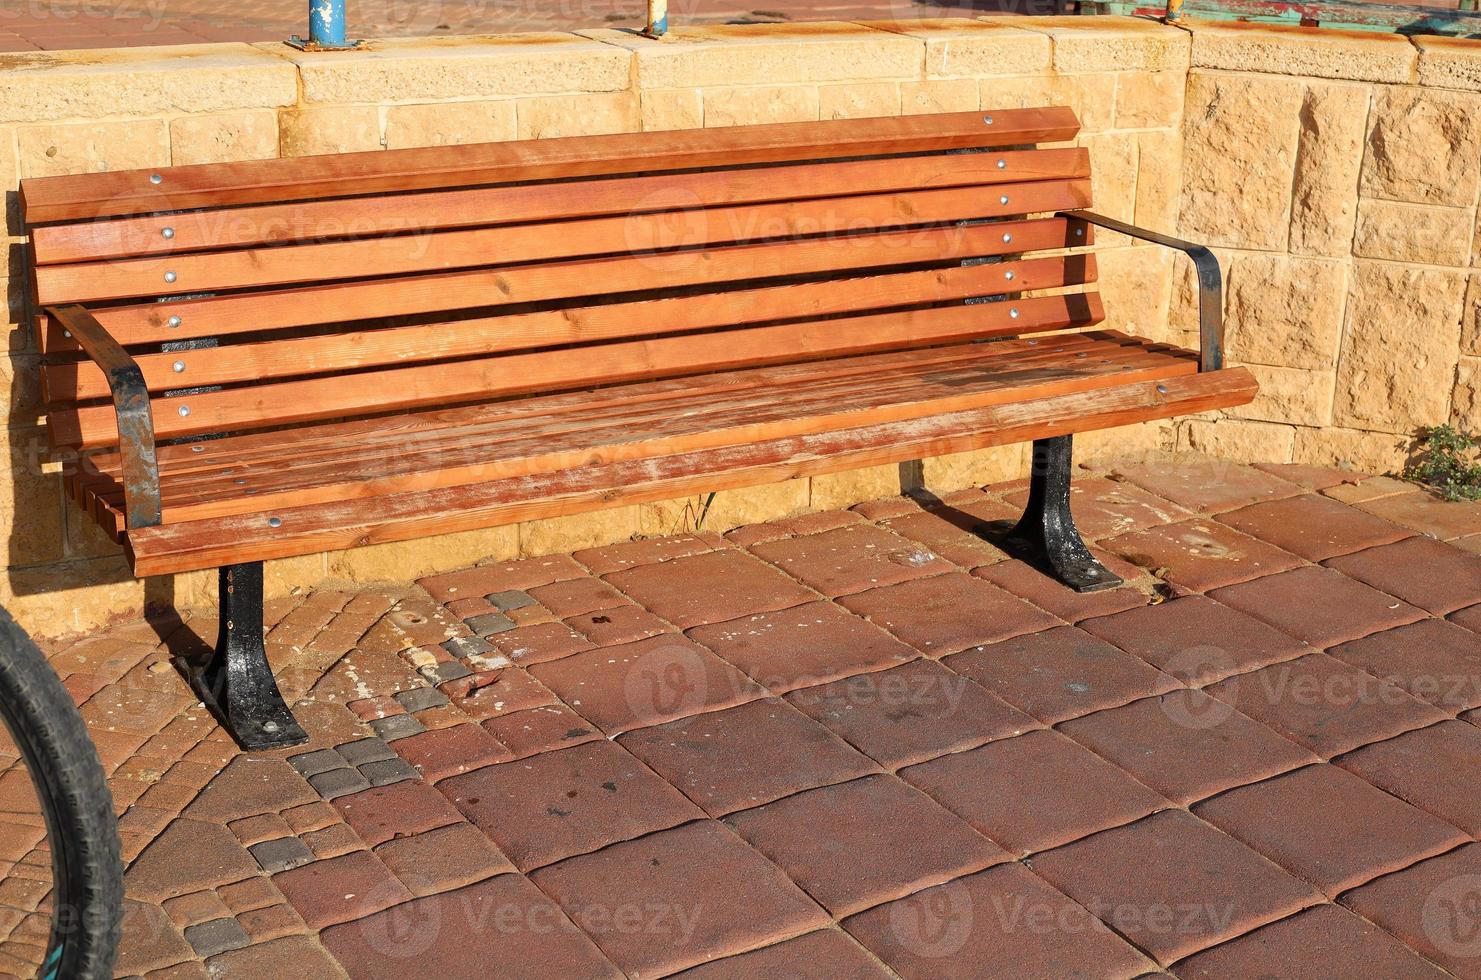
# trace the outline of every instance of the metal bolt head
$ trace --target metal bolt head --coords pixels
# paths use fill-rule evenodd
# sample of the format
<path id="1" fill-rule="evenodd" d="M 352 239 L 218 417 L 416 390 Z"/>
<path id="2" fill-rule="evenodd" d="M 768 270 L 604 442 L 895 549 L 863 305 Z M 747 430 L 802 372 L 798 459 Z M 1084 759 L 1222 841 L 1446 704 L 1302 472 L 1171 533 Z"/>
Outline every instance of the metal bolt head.
<path id="1" fill-rule="evenodd" d="M 281 526 L 283 521 L 278 517 L 270 517 L 267 522 L 270 527 L 277 528 Z"/>
<path id="2" fill-rule="evenodd" d="M 1084 228 L 1075 228 L 1074 233 L 1075 237 L 1084 237 Z"/>
<path id="3" fill-rule="evenodd" d="M 1012 239 L 1012 233 L 1004 233 L 1001 240 L 1005 243 L 1011 243 Z"/>
<path id="4" fill-rule="evenodd" d="M 183 373 L 185 370 L 185 362 L 181 360 L 173 362 L 172 368 L 175 373 Z"/>
<path id="5" fill-rule="evenodd" d="M 1016 274 L 1011 270 L 1005 272 L 1005 279 L 1010 281 L 1016 279 Z"/>
<path id="6" fill-rule="evenodd" d="M 1158 384 L 1156 387 L 1156 391 L 1161 394 L 1167 394 L 1169 389 L 1165 384 Z"/>
<path id="7" fill-rule="evenodd" d="M 1009 196 L 1005 194 L 1000 196 L 1000 205 L 1007 205 L 1009 202 Z"/>
<path id="8" fill-rule="evenodd" d="M 149 182 L 154 185 L 159 185 L 162 183 L 163 179 L 162 175 L 156 173 L 150 175 Z"/>
<path id="9" fill-rule="evenodd" d="M 987 125 L 992 125 L 994 121 L 993 117 L 990 115 L 985 115 L 983 118 L 984 123 Z"/>
<path id="10" fill-rule="evenodd" d="M 205 451 L 205 447 L 200 445 L 196 445 L 191 447 L 192 452 L 200 453 Z"/>
<path id="11" fill-rule="evenodd" d="M 177 279 L 177 274 L 171 270 L 164 273 L 164 281 L 167 283 L 174 283 Z"/>
<path id="12" fill-rule="evenodd" d="M 1011 308 L 1009 312 L 1010 318 L 1016 319 L 1020 317 L 1020 312 L 1018 308 Z"/>
<path id="13" fill-rule="evenodd" d="M 185 405 L 181 405 L 178 410 L 178 416 L 185 417 L 189 416 L 190 412 L 190 408 Z"/>
<path id="14" fill-rule="evenodd" d="M 63 333 L 64 338 L 71 339 L 72 335 L 69 330 L 64 329 Z"/>
<path id="15" fill-rule="evenodd" d="M 175 238 L 175 230 L 171 227 L 166 227 L 161 230 L 162 237 L 168 240 Z"/>
<path id="16" fill-rule="evenodd" d="M 171 328 L 179 328 L 183 322 L 181 317 L 177 315 L 171 315 L 167 321 L 167 326 Z"/>
<path id="17" fill-rule="evenodd" d="M 1006 169 L 1007 165 L 1007 160 L 999 158 L 996 165 L 998 169 Z"/>

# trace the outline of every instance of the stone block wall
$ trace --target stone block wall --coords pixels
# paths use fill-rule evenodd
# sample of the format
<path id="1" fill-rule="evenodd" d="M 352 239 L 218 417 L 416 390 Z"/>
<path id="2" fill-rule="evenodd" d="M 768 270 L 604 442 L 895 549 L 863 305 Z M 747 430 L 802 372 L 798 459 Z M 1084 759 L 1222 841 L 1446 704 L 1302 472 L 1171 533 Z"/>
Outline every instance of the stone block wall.
<path id="1" fill-rule="evenodd" d="M 680 28 L 660 42 L 613 30 L 375 42 L 365 52 L 307 54 L 273 43 L 0 56 L 0 189 L 5 189 L 9 355 L 0 365 L 11 467 L 0 473 L 0 525 L 8 548 L 0 557 L 0 601 L 40 636 L 71 634 L 150 604 L 213 607 L 216 583 L 209 574 L 133 582 L 118 551 L 64 498 L 56 465 L 43 463 L 36 341 L 27 321 L 23 251 L 14 192 L 19 177 L 507 139 L 1056 104 L 1075 107 L 1094 161 L 1096 209 L 1143 225 L 1208 239 L 1226 260 L 1231 355 L 1257 370 L 1266 393 L 1245 411 L 1082 437 L 1081 456 L 1179 447 L 1268 460 L 1350 461 L 1370 469 L 1392 469 L 1415 424 L 1481 415 L 1481 291 L 1469 290 L 1478 177 L 1476 113 L 1465 111 L 1481 89 L 1481 43 L 1194 27 L 1186 30 L 1134 19 L 1068 17 Z M 326 578 L 400 579 L 483 560 L 535 555 L 694 528 L 718 529 L 900 492 L 899 469 L 886 467 L 719 494 L 705 512 L 702 497 L 271 563 L 269 593 L 311 586 Z M 1185 343 L 1197 323 L 1182 257 L 1110 234 L 1100 237 L 1101 276 L 1111 327 Z M 925 483 L 940 492 L 1023 474 L 1026 446 L 924 461 Z"/>

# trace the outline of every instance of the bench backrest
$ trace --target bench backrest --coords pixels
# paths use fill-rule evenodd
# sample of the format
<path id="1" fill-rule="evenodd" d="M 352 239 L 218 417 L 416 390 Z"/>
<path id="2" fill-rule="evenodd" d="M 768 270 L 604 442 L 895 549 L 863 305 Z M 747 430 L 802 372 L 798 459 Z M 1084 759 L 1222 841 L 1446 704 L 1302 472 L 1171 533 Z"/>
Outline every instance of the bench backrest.
<path id="1" fill-rule="evenodd" d="M 1093 257 L 1061 250 L 1091 243 L 1089 226 L 1051 214 L 1090 205 L 1088 152 L 1072 146 L 1034 148 L 1073 139 L 1079 126 L 1068 108 L 1045 108 L 529 141 L 58 177 L 23 182 L 21 204 L 31 234 L 37 308 L 81 303 L 136 357 L 152 395 L 159 439 L 248 430 L 648 378 L 1086 325 L 1102 319 L 1098 296 L 1079 287 L 1094 281 Z M 107 379 L 55 320 L 42 314 L 44 388 L 53 445 L 89 449 L 117 444 Z"/>

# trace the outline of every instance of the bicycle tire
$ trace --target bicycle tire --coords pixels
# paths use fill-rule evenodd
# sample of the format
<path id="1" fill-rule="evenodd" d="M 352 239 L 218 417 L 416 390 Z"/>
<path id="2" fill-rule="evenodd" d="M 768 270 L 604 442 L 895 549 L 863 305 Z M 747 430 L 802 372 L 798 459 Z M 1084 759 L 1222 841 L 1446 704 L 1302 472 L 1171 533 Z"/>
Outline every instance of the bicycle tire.
<path id="1" fill-rule="evenodd" d="M 21 751 L 43 810 L 53 866 L 52 927 L 46 953 L 38 975 L 46 980 L 100 980 L 111 977 L 121 928 L 123 888 L 119 838 L 112 800 L 96 749 L 71 698 L 39 649 L 4 609 L 0 607 L 0 714 Z"/>

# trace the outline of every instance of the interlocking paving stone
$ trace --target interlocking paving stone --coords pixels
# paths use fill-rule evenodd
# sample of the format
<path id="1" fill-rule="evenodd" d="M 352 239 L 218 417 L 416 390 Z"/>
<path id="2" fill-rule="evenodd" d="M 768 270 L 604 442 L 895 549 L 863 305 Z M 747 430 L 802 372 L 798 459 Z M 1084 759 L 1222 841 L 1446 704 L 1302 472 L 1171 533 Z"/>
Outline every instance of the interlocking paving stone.
<path id="1" fill-rule="evenodd" d="M 1214 599 L 1262 620 L 1315 647 L 1324 648 L 1420 619 L 1424 611 L 1325 567 L 1308 566 L 1211 592 Z"/>
<path id="2" fill-rule="evenodd" d="M 439 602 L 472 595 L 481 596 L 513 589 L 527 590 L 533 587 L 583 575 L 585 570 L 569 556 L 555 555 L 501 563 L 495 563 L 418 580 L 419 584 Z"/>
<path id="3" fill-rule="evenodd" d="M 339 796 L 363 790 L 369 787 L 369 781 L 355 769 L 330 770 L 310 777 L 309 782 L 324 799 L 331 800 Z"/>
<path id="4" fill-rule="evenodd" d="M 1293 568 L 1303 564 L 1303 560 L 1270 544 L 1213 521 L 1194 520 L 1137 531 L 1101 542 L 1104 546 L 1139 567 L 1158 571 L 1158 576 L 1173 584 L 1192 591 L 1201 592 Z"/>
<path id="5" fill-rule="evenodd" d="M 598 739 L 602 736 L 590 723 L 563 705 L 551 705 L 520 711 L 486 720 L 482 726 L 518 759 L 539 752 L 566 747 Z"/>
<path id="6" fill-rule="evenodd" d="M 870 590 L 841 598 L 840 604 L 885 629 L 928 656 L 939 657 L 971 647 L 1059 625 L 1059 620 L 1013 595 L 967 573 L 957 572 Z"/>
<path id="7" fill-rule="evenodd" d="M 1316 755 L 1198 690 L 1179 690 L 1066 722 L 1058 729 L 1174 802 L 1182 805 L 1319 760 Z"/>
<path id="8" fill-rule="evenodd" d="M 1338 765 L 1355 773 L 1376 786 L 1460 828 L 1473 837 L 1481 836 L 1481 747 L 1481 730 L 1460 721 L 1445 721 L 1436 725 L 1367 746 L 1334 760 Z"/>
<path id="9" fill-rule="evenodd" d="M 465 620 L 466 625 L 476 633 L 479 637 L 484 638 L 514 629 L 517 625 L 515 621 L 503 613 L 496 612 L 473 616 Z"/>
<path id="10" fill-rule="evenodd" d="M 242 976 L 278 977 L 299 976 L 321 978 L 338 978 L 346 976 L 343 969 L 317 943 L 307 936 L 291 936 L 257 944 L 211 957 L 207 962 L 207 968 L 215 976 L 225 977 Z"/>
<path id="11" fill-rule="evenodd" d="M 918 543 L 930 551 L 960 566 L 971 569 L 1004 561 L 1008 557 L 1006 552 L 976 531 L 989 526 L 987 519 L 961 509 L 920 511 L 913 508 L 911 512 L 880 524 L 892 532 Z M 1010 520 L 1018 515 L 1012 507 L 994 500 L 989 501 L 996 519 Z"/>
<path id="12" fill-rule="evenodd" d="M 1325 496 L 1313 493 L 1260 503 L 1220 515 L 1219 521 L 1310 561 L 1321 561 L 1412 536 L 1412 531 Z"/>
<path id="13" fill-rule="evenodd" d="M 456 891 L 420 898 L 399 907 L 325 930 L 320 940 L 357 980 L 406 980 L 407 976 L 467 977 L 471 964 L 477 964 L 478 976 L 509 980 L 550 975 L 557 967 L 562 975 L 600 980 L 619 980 L 623 976 L 538 888 L 520 875 L 504 874 Z"/>
<path id="14" fill-rule="evenodd" d="M 1414 696 L 1448 711 L 1458 712 L 1481 705 L 1481 636 L 1453 623 L 1435 619 L 1424 620 L 1382 632 L 1332 648 L 1329 655 L 1391 682 Z"/>
<path id="15" fill-rule="evenodd" d="M 917 652 L 879 628 L 829 602 L 814 602 L 788 609 L 757 614 L 689 630 L 688 635 L 776 693 L 827 682 L 915 659 Z"/>
<path id="16" fill-rule="evenodd" d="M 155 902 L 237 880 L 258 873 L 258 865 L 225 826 L 182 817 L 172 822 L 143 851 L 128 870 L 129 897 Z"/>
<path id="17" fill-rule="evenodd" d="M 1088 593 L 1078 593 L 1027 562 L 1015 559 L 976 569 L 973 574 L 1065 621 L 1074 622 L 1093 617 L 1106 615 L 1147 604 L 1150 598 L 1134 586 L 1125 586 Z M 1112 572 L 1126 581 L 1132 581 L 1142 574 L 1140 569 L 1117 557 L 1099 549 L 1093 549 L 1092 553 Z"/>
<path id="18" fill-rule="evenodd" d="M 521 590 L 506 590 L 500 592 L 487 594 L 484 599 L 503 613 L 524 608 L 533 605 L 536 601 L 529 592 Z"/>
<path id="19" fill-rule="evenodd" d="M 733 705 L 765 695 L 767 690 L 709 651 L 683 636 L 667 634 L 625 645 L 604 647 L 532 667 L 530 672 L 573 709 L 611 736 L 628 730 Z"/>
<path id="20" fill-rule="evenodd" d="M 933 661 L 918 661 L 790 693 L 787 700 L 882 765 L 893 769 L 1040 726 L 1037 722 L 960 675 Z"/>
<path id="21" fill-rule="evenodd" d="M 347 764 L 343 757 L 331 749 L 322 749 L 289 757 L 288 762 L 302 775 L 307 777 L 336 768 L 341 768 Z"/>
<path id="22" fill-rule="evenodd" d="M 1270 663 L 1291 659 L 1310 649 L 1305 644 L 1256 619 L 1201 596 L 1190 596 L 1080 623 L 1080 628 L 1113 644 L 1186 683 L 1199 685 Z"/>
<path id="23" fill-rule="evenodd" d="M 470 771 L 509 758 L 511 753 L 481 726 L 473 724 L 463 724 L 426 732 L 399 740 L 396 749 L 414 778 L 419 773 L 431 783 L 448 776 Z"/>
<path id="24" fill-rule="evenodd" d="M 553 584 L 532 590 L 530 595 L 559 618 L 567 617 L 628 604 L 629 600 L 608 583 L 596 578 L 581 578 Z"/>
<path id="25" fill-rule="evenodd" d="M 1339 902 L 1458 977 L 1470 980 L 1481 976 L 1481 933 L 1476 928 L 1476 904 L 1481 895 L 1481 844 L 1473 843 L 1385 876 L 1342 895 Z"/>
<path id="26" fill-rule="evenodd" d="M 1146 462 L 1117 463 L 1112 472 L 1117 476 L 1159 497 L 1200 513 L 1216 513 L 1262 501 L 1292 496 L 1300 492 L 1300 485 L 1278 471 L 1267 471 L 1221 459 L 1188 455 Z"/>
<path id="27" fill-rule="evenodd" d="M 675 980 L 755 980 L 759 978 L 794 978 L 802 980 L 892 980 L 893 976 L 852 939 L 837 929 L 823 929 L 760 949 L 704 964 L 674 975 Z"/>
<path id="28" fill-rule="evenodd" d="M 496 844 L 523 871 L 597 849 L 615 842 L 667 828 L 702 815 L 693 804 L 620 747 L 608 741 L 598 741 L 517 761 L 501 763 L 441 781 L 437 788 Z"/>
<path id="29" fill-rule="evenodd" d="M 531 875 L 537 885 L 588 931 L 611 960 L 630 975 L 659 976 L 732 953 L 745 951 L 827 923 L 827 914 L 778 869 L 729 830 L 712 821 L 699 821 L 576 857 L 542 869 Z M 650 911 L 642 929 L 623 928 L 612 917 L 613 910 L 633 906 Z"/>
<path id="30" fill-rule="evenodd" d="M 584 636 L 563 623 L 544 623 L 526 626 L 521 626 L 505 633 L 493 635 L 489 640 L 497 653 L 507 657 L 513 662 L 526 666 L 564 656 L 589 648 L 593 645 Z"/>
<path id="31" fill-rule="evenodd" d="M 1456 846 L 1467 838 L 1455 827 L 1387 794 L 1352 773 L 1333 765 L 1319 764 L 1235 790 L 1196 806 L 1194 812 L 1284 867 L 1332 895 Z"/>
<path id="32" fill-rule="evenodd" d="M 1086 539 L 1095 540 L 1158 524 L 1183 520 L 1195 516 L 1188 510 L 1129 483 L 1114 481 L 1104 477 L 1078 477 L 1072 481 L 1070 503 L 1075 523 Z M 1021 509 L 1027 503 L 1027 488 L 1003 494 L 1007 502 Z"/>
<path id="33" fill-rule="evenodd" d="M 375 854 L 412 893 L 418 896 L 448 891 L 515 868 L 484 834 L 470 823 L 460 822 L 411 836 L 392 839 L 374 847 Z"/>
<path id="34" fill-rule="evenodd" d="M 319 861 L 275 875 L 272 880 L 311 928 L 321 929 L 334 924 L 352 922 L 411 898 L 410 893 L 370 851 L 355 851 L 343 855 Z"/>
<path id="35" fill-rule="evenodd" d="M 1190 980 L 1222 980 L 1229 977 L 1280 977 L 1295 980 L 1363 976 L 1391 978 L 1395 980 L 1443 980 L 1447 974 L 1380 929 L 1336 905 L 1319 905 L 1180 962 L 1176 968 L 1178 976 Z"/>
<path id="36" fill-rule="evenodd" d="M 370 726 L 382 740 L 390 741 L 418 734 L 427 729 L 421 722 L 411 715 L 401 715 L 379 719 L 375 719 L 370 722 Z"/>
<path id="37" fill-rule="evenodd" d="M 709 532 L 696 534 L 677 534 L 659 538 L 627 542 L 575 552 L 572 557 L 599 575 L 638 565 L 661 562 L 715 550 L 720 544 L 719 537 Z"/>
<path id="38" fill-rule="evenodd" d="M 1036 731 L 900 770 L 900 777 L 925 792 L 996 843 L 1019 855 L 1051 848 L 1113 826 L 1122 825 L 1168 805 L 1166 800 L 1103 759 L 1055 731 Z"/>
<path id="39" fill-rule="evenodd" d="M 882 528 L 866 524 L 855 524 L 821 533 L 757 544 L 751 547 L 751 551 L 826 595 L 843 595 L 952 570 L 950 564 L 915 541 L 897 536 Z"/>
<path id="40" fill-rule="evenodd" d="M 745 615 L 797 605 L 815 598 L 815 594 L 773 567 L 733 549 L 717 551 L 623 570 L 605 576 L 609 582 L 664 619 L 682 628 L 729 620 Z"/>
<path id="41" fill-rule="evenodd" d="M 421 668 L 420 673 L 434 684 L 441 684 L 467 677 L 473 672 L 468 667 L 457 661 L 450 661 L 431 666 Z"/>
<path id="42" fill-rule="evenodd" d="M 494 648 L 487 639 L 477 636 L 472 637 L 454 637 L 439 644 L 447 653 L 456 658 L 463 659 L 473 656 L 490 654 Z"/>
<path id="43" fill-rule="evenodd" d="M 1276 664 L 1248 674 L 1229 678 L 1207 688 L 1210 695 L 1274 729 L 1320 755 L 1327 757 L 1440 720 L 1445 714 L 1387 681 L 1324 654 L 1314 653 L 1292 661 Z"/>
<path id="44" fill-rule="evenodd" d="M 366 844 L 372 847 L 393 838 L 409 836 L 460 821 L 460 814 L 441 793 L 421 781 L 403 781 L 336 798 L 334 802 L 346 821 Z"/>
<path id="45" fill-rule="evenodd" d="M 1457 507 L 1427 492 L 1416 491 L 1385 496 L 1380 498 L 1364 501 L 1358 505 L 1365 511 L 1395 523 L 1441 540 L 1449 540 L 1481 532 L 1481 508 L 1470 506 Z"/>
<path id="46" fill-rule="evenodd" d="M 714 817 L 765 803 L 804 789 L 853 778 L 877 770 L 877 765 L 826 729 L 784 701 L 769 699 L 621 735 L 618 742 Z"/>
<path id="47" fill-rule="evenodd" d="M 905 980 L 978 980 L 985 977 L 1085 977 L 1128 978 L 1144 975 L 1153 965 L 1135 949 L 1106 928 L 1085 909 L 1018 864 L 1007 864 L 941 885 L 851 917 L 843 923 L 845 929 Z"/>
<path id="48" fill-rule="evenodd" d="M 262 869 L 270 874 L 284 871 L 310 863 L 314 859 L 314 855 L 303 841 L 296 837 L 285 837 L 252 845 L 249 850 Z"/>
<path id="49" fill-rule="evenodd" d="M 1473 554 L 1427 537 L 1416 537 L 1330 560 L 1328 566 L 1437 615 L 1442 615 L 1481 601 L 1481 554 Z"/>
<path id="50" fill-rule="evenodd" d="M 968 650 L 943 659 L 944 665 L 982 685 L 1007 702 L 1048 725 L 1178 687 L 1178 680 L 1115 646 L 1074 627 L 1064 626 Z"/>
<path id="51" fill-rule="evenodd" d="M 1033 871 L 1089 909 L 1164 965 L 1321 901 L 1320 893 L 1236 840 L 1181 810 L 1166 810 L 1126 827 L 1111 829 L 1033 858 Z"/>
<path id="52" fill-rule="evenodd" d="M 197 955 L 203 958 L 248 945 L 250 941 L 249 936 L 235 918 L 226 917 L 188 927 L 184 931 L 185 938 Z"/>
<path id="53" fill-rule="evenodd" d="M 396 700 L 409 712 L 415 712 L 448 704 L 449 700 L 447 696 L 434 688 L 419 688 L 411 690 L 400 692 L 395 695 Z"/>
<path id="54" fill-rule="evenodd" d="M 844 916 L 1009 859 L 1007 854 L 922 793 L 893 776 L 879 775 L 807 791 L 760 807 L 729 815 L 724 821 L 836 917 Z M 911 845 L 904 847 L 891 828 L 910 828 Z"/>
<path id="55" fill-rule="evenodd" d="M 1455 612 L 1448 617 L 1449 621 L 1477 633 L 1481 633 L 1481 604 L 1477 604 Z"/>
<path id="56" fill-rule="evenodd" d="M 366 764 L 360 767 L 360 772 L 374 788 L 410 779 L 416 779 L 419 775 L 418 771 L 408 763 L 400 759 L 390 759 Z"/>
<path id="57" fill-rule="evenodd" d="M 585 647 L 615 645 L 632 642 L 671 631 L 669 624 L 651 612 L 636 605 L 627 604 L 567 618 L 563 624 L 579 633 L 586 639 Z"/>

